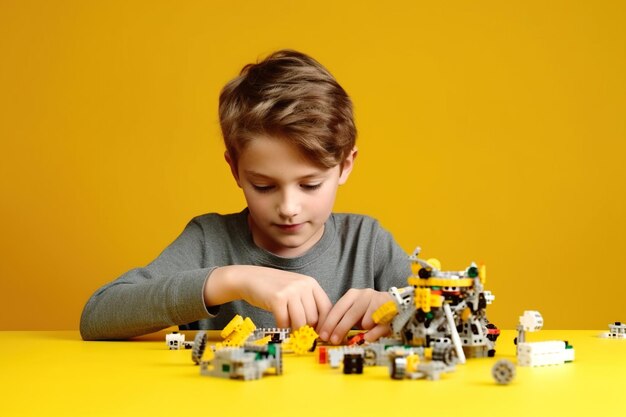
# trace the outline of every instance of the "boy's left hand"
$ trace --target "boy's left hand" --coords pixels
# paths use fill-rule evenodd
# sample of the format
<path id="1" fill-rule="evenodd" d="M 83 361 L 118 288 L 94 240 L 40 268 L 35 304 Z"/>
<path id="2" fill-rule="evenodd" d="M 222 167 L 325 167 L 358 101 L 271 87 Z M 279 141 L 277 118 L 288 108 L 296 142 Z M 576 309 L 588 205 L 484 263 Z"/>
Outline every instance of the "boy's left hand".
<path id="1" fill-rule="evenodd" d="M 389 329 L 389 325 L 376 325 L 371 317 L 378 307 L 384 303 L 392 299 L 389 293 L 377 291 L 373 289 L 351 289 L 346 292 L 330 311 L 323 323 L 319 323 L 317 331 L 321 340 L 328 341 L 333 344 L 338 344 L 342 342 L 350 329 L 356 326 L 368 331 L 365 336 L 366 341 L 374 341 L 388 333 Z"/>

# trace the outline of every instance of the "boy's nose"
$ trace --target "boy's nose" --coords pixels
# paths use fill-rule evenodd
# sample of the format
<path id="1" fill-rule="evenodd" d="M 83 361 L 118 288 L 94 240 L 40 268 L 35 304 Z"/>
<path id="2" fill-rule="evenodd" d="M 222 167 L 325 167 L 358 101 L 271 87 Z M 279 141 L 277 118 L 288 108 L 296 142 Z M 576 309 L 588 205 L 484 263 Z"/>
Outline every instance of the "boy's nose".
<path id="1" fill-rule="evenodd" d="M 278 206 L 279 215 L 284 218 L 290 218 L 296 216 L 300 211 L 300 204 L 297 197 L 294 192 L 286 192 L 282 194 L 281 199 Z"/>

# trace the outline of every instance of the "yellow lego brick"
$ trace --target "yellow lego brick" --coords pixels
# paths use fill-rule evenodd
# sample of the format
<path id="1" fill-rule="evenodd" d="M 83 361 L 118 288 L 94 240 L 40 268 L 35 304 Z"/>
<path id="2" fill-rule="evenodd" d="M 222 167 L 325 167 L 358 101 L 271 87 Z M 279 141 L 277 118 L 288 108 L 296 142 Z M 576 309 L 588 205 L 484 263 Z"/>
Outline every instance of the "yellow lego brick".
<path id="1" fill-rule="evenodd" d="M 430 312 L 431 302 L 431 292 L 429 288 L 416 288 L 415 291 L 414 301 L 416 309 L 421 309 L 426 313 Z"/>
<path id="2" fill-rule="evenodd" d="M 424 349 L 424 358 L 427 359 L 432 359 L 432 349 L 431 347 L 427 347 L 425 348 Z"/>
<path id="3" fill-rule="evenodd" d="M 241 326 L 241 331 L 243 332 L 252 333 L 256 328 L 256 326 L 253 322 L 249 317 L 246 317 L 242 325 Z"/>
<path id="4" fill-rule="evenodd" d="M 431 294 L 431 307 L 441 307 L 443 304 L 444 298 L 442 295 L 436 294 Z"/>
<path id="5" fill-rule="evenodd" d="M 221 332 L 220 335 L 223 339 L 227 338 L 234 330 L 244 322 L 243 317 L 239 315 L 235 315 L 231 320 L 224 328 Z"/>
<path id="6" fill-rule="evenodd" d="M 236 315 L 221 333 L 223 338 L 225 333 L 227 335 L 222 344 L 225 346 L 242 346 L 244 343 L 256 328 L 255 325 L 249 317 L 243 319 L 240 315 Z"/>
<path id="7" fill-rule="evenodd" d="M 486 282 L 486 267 L 485 265 L 481 265 L 479 272 L 480 283 L 484 285 Z"/>
<path id="8" fill-rule="evenodd" d="M 419 356 L 416 354 L 411 354 L 406 357 L 406 371 L 411 373 L 417 371 L 417 367 L 420 361 Z"/>
<path id="9" fill-rule="evenodd" d="M 398 314 L 398 310 L 395 301 L 388 301 L 382 305 L 372 314 L 372 318 L 375 323 L 380 324 L 387 324 Z"/>

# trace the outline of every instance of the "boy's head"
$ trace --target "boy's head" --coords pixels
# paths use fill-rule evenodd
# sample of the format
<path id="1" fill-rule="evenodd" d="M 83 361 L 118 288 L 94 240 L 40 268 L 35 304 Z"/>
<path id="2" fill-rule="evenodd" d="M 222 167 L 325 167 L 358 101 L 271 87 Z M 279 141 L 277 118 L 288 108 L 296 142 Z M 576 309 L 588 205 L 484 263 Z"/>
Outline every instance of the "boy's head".
<path id="1" fill-rule="evenodd" d="M 248 221 L 254 242 L 259 246 L 279 256 L 292 257 L 301 255 L 321 239 L 326 221 L 331 214 L 338 186 L 344 183 L 350 174 L 356 154 L 355 141 L 356 131 L 353 120 L 351 102 L 346 93 L 325 68 L 308 56 L 294 51 L 279 51 L 257 64 L 246 65 L 239 76 L 225 86 L 220 97 L 220 119 L 227 150 L 225 156 L 238 185 L 243 189 L 249 211 Z"/>
<path id="2" fill-rule="evenodd" d="M 305 54 L 291 50 L 282 50 L 272 54 L 259 63 L 246 65 L 238 76 L 225 85 L 220 95 L 219 104 L 220 123 L 228 155 L 236 167 L 240 154 L 254 137 L 265 136 L 283 139 L 294 145 L 314 164 L 327 168 L 341 164 L 354 149 L 356 137 L 356 130 L 353 118 L 352 102 L 347 94 L 330 73 L 318 62 Z"/>

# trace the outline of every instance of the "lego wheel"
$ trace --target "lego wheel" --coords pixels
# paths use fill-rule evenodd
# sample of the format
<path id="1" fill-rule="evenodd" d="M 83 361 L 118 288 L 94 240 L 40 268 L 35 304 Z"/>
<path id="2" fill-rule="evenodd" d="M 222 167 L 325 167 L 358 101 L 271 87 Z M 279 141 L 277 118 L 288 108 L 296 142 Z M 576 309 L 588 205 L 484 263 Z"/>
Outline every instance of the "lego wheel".
<path id="1" fill-rule="evenodd" d="M 208 337 L 206 331 L 199 331 L 196 335 L 193 346 L 192 351 L 192 359 L 195 364 L 199 364 L 201 361 L 205 350 Z"/>
<path id="2" fill-rule="evenodd" d="M 492 375 L 496 382 L 501 385 L 505 385 L 511 382 L 515 376 L 515 365 L 511 361 L 503 359 L 496 362 L 492 368 Z"/>

